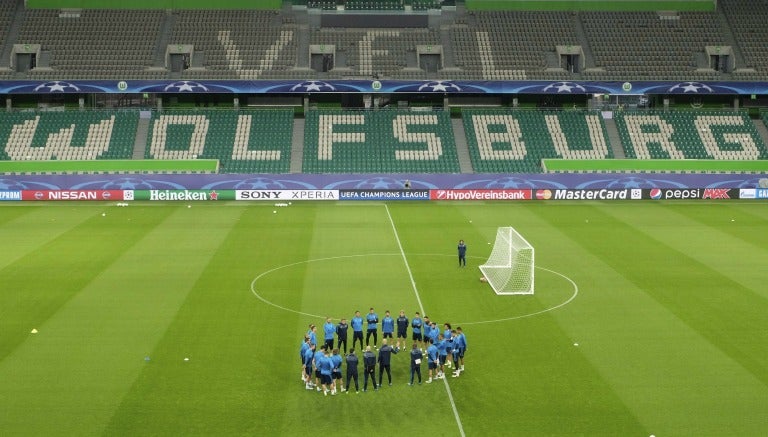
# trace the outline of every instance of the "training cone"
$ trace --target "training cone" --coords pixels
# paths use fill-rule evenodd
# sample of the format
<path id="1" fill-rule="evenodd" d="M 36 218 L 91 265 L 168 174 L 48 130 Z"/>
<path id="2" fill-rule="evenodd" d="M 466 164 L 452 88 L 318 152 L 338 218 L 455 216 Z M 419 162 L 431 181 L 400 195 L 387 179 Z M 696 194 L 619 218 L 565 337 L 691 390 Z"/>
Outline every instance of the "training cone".
<path id="1" fill-rule="evenodd" d="M 38 330 L 33 328 L 31 331 L 32 334 L 37 334 L 38 332 Z"/>

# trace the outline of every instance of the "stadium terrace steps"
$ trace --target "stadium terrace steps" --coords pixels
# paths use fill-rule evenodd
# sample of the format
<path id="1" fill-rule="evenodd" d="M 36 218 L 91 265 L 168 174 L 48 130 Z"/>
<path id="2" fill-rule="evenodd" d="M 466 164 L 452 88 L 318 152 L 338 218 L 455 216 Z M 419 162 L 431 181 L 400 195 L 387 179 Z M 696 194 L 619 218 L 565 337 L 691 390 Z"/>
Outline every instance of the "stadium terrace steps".
<path id="1" fill-rule="evenodd" d="M 457 152 L 460 168 L 462 173 L 473 173 L 474 171 L 467 141 L 466 133 L 461 120 L 457 119 L 451 119 L 452 131 L 453 129 L 456 144 Z"/>

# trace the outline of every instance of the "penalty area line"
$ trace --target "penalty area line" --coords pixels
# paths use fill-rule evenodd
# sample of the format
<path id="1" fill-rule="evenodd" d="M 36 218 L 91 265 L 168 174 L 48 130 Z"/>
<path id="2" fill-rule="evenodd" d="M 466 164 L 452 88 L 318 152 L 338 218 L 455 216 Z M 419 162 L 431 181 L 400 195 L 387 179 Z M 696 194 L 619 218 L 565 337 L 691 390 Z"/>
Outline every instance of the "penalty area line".
<path id="1" fill-rule="evenodd" d="M 422 315 L 425 311 L 411 270 L 394 222 L 389 210 L 388 205 L 383 203 L 395 238 L 406 269 Z M 451 390 L 446 378 L 443 378 L 444 386 L 447 392 L 453 413 L 461 436 L 465 437 L 465 433 L 463 427 Z"/>

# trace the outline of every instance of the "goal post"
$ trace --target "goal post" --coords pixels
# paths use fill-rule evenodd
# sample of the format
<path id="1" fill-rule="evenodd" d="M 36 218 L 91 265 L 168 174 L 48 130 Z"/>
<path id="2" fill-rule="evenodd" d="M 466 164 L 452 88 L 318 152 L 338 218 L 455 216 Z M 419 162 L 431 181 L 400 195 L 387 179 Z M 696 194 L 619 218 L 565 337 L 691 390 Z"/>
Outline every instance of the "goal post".
<path id="1" fill-rule="evenodd" d="M 487 261 L 479 267 L 484 277 L 498 295 L 521 294 L 534 294 L 534 248 L 512 227 L 501 227 L 497 229 L 496 239 L 492 251 Z"/>

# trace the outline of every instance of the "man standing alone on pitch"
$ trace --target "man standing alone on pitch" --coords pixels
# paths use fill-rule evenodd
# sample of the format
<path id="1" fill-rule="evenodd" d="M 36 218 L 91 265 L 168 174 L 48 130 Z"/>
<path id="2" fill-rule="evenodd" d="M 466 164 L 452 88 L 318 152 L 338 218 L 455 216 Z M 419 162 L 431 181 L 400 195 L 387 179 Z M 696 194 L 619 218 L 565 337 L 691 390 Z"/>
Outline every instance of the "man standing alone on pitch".
<path id="1" fill-rule="evenodd" d="M 364 367 L 364 385 L 363 392 L 367 391 L 368 379 L 371 378 L 373 385 L 374 390 L 378 390 L 378 387 L 376 383 L 375 372 L 376 360 L 376 355 L 371 351 L 371 347 L 367 346 L 365 351 L 363 355 Z"/>
<path id="2" fill-rule="evenodd" d="M 369 344 L 370 337 L 373 336 L 374 348 L 377 344 L 378 333 L 377 329 L 377 325 L 379 321 L 378 316 L 374 311 L 374 307 L 371 307 L 368 314 L 366 318 L 367 324 L 366 342 L 366 346 L 370 345 Z"/>
<path id="3" fill-rule="evenodd" d="M 458 256 L 459 266 L 461 267 L 465 267 L 466 265 L 466 254 L 467 248 L 464 242 L 464 240 L 459 240 L 458 247 Z"/>
<path id="4" fill-rule="evenodd" d="M 353 348 L 355 348 L 358 338 L 360 342 L 360 347 L 362 350 L 363 346 L 363 320 L 361 316 L 360 311 L 356 311 L 351 321 L 351 326 L 353 330 Z"/>

